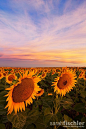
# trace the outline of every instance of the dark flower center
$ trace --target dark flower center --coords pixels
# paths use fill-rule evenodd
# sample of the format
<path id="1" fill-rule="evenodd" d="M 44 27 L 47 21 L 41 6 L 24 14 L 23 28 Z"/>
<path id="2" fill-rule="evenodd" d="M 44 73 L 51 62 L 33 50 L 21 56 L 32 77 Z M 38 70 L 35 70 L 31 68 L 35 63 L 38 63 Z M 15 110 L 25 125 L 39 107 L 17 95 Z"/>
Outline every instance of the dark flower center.
<path id="1" fill-rule="evenodd" d="M 14 75 L 10 75 L 8 78 L 9 81 L 13 81 L 14 78 L 15 80 L 15 76 Z"/>
<path id="2" fill-rule="evenodd" d="M 63 82 L 64 85 L 68 84 L 67 83 L 67 80 Z"/>
<path id="3" fill-rule="evenodd" d="M 70 85 L 71 81 L 71 77 L 67 74 L 63 74 L 62 78 L 61 76 L 60 79 L 58 80 L 57 87 L 60 89 L 64 89 Z"/>
<path id="4" fill-rule="evenodd" d="M 30 78 L 26 78 L 22 80 L 20 84 L 19 84 L 15 87 L 14 87 L 12 95 L 13 100 L 15 103 L 22 102 L 23 102 L 29 98 L 32 94 L 34 90 L 34 83 L 32 79 Z"/>

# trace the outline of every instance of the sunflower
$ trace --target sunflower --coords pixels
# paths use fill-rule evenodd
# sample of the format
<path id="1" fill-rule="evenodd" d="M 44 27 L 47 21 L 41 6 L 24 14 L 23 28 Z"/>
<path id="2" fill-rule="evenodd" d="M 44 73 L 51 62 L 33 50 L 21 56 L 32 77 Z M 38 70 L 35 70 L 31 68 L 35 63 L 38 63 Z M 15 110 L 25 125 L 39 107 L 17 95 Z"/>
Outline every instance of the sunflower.
<path id="1" fill-rule="evenodd" d="M 41 73 L 42 69 L 40 68 L 38 68 L 37 71 L 38 74 Z"/>
<path id="2" fill-rule="evenodd" d="M 54 86 L 54 93 L 55 91 L 61 95 L 62 93 L 62 96 L 66 94 L 66 92 L 69 92 L 72 88 L 74 85 L 76 81 L 75 79 L 76 77 L 75 73 L 71 70 L 67 69 L 65 69 L 62 73 L 60 77 L 55 78 L 55 80 L 53 81 L 56 81 L 51 83 L 53 83 L 52 86 Z"/>
<path id="3" fill-rule="evenodd" d="M 12 68 L 10 72 L 10 73 L 14 73 L 14 69 Z"/>
<path id="4" fill-rule="evenodd" d="M 15 74 L 10 74 L 6 76 L 6 82 L 10 84 L 12 83 L 12 82 L 14 78 L 16 81 L 17 77 Z"/>
<path id="5" fill-rule="evenodd" d="M 61 70 L 58 68 L 54 69 L 56 70 L 56 74 L 57 73 Z"/>
<path id="6" fill-rule="evenodd" d="M 79 74 L 79 78 L 84 78 L 85 74 L 85 71 L 83 71 Z"/>
<path id="7" fill-rule="evenodd" d="M 55 71 L 52 71 L 52 75 L 56 74 L 55 73 Z"/>
<path id="8" fill-rule="evenodd" d="M 84 76 L 84 80 L 86 80 L 86 73 Z"/>
<path id="9" fill-rule="evenodd" d="M 3 71 L 1 67 L 0 68 L 0 72 L 2 72 Z"/>
<path id="10" fill-rule="evenodd" d="M 3 71 L 3 76 L 6 77 L 8 73 L 8 71 Z"/>
<path id="11" fill-rule="evenodd" d="M 43 71 L 45 73 L 49 72 L 48 71 L 48 68 L 44 68 Z"/>
<path id="12" fill-rule="evenodd" d="M 13 110 L 13 108 L 16 114 L 18 110 L 19 113 L 19 108 L 22 112 L 22 109 L 25 110 L 25 103 L 27 108 L 27 104 L 30 104 L 34 101 L 31 99 L 35 99 L 35 97 L 39 90 L 40 92 L 41 88 L 36 84 L 41 80 L 40 77 L 33 76 L 34 74 L 35 73 L 31 72 L 28 74 L 28 72 L 25 72 L 21 78 L 19 78 L 19 82 L 18 83 L 13 85 L 9 88 L 5 89 L 10 91 L 8 93 L 7 95 L 4 95 L 9 97 L 5 100 L 7 101 L 8 101 L 8 102 L 5 108 L 9 107 L 8 108 L 8 114 L 12 114 L 11 113 Z"/>
<path id="13" fill-rule="evenodd" d="M 2 79 L 4 77 L 2 72 L 0 72 L 0 79 Z"/>
<path id="14" fill-rule="evenodd" d="M 51 68 L 48 68 L 48 73 L 52 72 L 51 71 Z"/>
<path id="15" fill-rule="evenodd" d="M 46 73 L 43 72 L 41 76 L 42 79 L 46 77 Z"/>
<path id="16" fill-rule="evenodd" d="M 36 96 L 40 96 L 43 95 L 44 91 L 44 89 L 42 89 L 39 91 L 38 92 L 36 95 Z"/>

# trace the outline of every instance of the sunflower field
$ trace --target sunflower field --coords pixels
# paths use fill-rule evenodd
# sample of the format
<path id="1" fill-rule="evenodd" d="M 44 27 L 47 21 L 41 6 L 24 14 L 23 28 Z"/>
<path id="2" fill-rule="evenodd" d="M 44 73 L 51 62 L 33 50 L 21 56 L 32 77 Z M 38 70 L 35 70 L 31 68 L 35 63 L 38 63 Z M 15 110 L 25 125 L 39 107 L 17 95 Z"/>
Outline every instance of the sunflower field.
<path id="1" fill-rule="evenodd" d="M 82 129 L 86 129 L 86 67 L 58 67 L 46 68 L 48 67 L 40 68 L 22 68 L 0 67 L 0 129 L 78 129 L 76 128 Z"/>

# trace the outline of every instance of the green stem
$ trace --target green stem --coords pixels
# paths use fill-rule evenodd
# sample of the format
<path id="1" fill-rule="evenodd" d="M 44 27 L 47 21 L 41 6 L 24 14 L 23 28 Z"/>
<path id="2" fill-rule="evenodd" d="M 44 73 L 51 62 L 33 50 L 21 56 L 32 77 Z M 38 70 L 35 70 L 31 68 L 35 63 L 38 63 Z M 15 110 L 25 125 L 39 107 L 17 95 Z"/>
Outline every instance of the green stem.
<path id="1" fill-rule="evenodd" d="M 85 91 L 85 79 L 84 82 L 84 86 L 83 90 Z"/>
<path id="2" fill-rule="evenodd" d="M 6 87 L 6 77 L 5 79 L 5 89 Z"/>
<path id="3" fill-rule="evenodd" d="M 85 79 L 84 81 L 84 88 L 85 86 Z"/>
<path id="4" fill-rule="evenodd" d="M 55 115 L 56 115 L 59 109 L 58 110 L 58 105 L 57 101 L 58 97 L 58 94 L 56 92 L 56 97 L 54 102 L 56 103 L 54 103 Z M 54 129 L 56 129 L 56 125 L 55 124 Z"/>
<path id="5" fill-rule="evenodd" d="M 57 98 L 58 100 L 58 94 L 56 94 L 56 98 L 55 105 L 55 113 L 56 115 L 58 111 L 57 106 L 58 108 Z"/>

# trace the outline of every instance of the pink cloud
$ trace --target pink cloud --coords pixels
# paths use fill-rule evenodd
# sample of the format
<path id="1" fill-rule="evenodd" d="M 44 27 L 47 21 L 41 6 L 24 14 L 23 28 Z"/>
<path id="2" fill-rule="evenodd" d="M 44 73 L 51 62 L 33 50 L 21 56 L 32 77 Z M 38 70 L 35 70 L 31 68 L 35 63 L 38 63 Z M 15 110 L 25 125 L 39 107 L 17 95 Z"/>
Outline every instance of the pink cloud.
<path id="1" fill-rule="evenodd" d="M 33 52 L 35 53 L 31 52 L 30 53 L 26 52 L 13 54 L 9 55 L 11 54 L 4 54 L 4 55 L 0 57 L 2 59 L 8 59 L 15 60 L 13 59 L 22 60 L 26 60 L 30 61 L 31 60 L 36 61 L 34 60 L 42 61 L 46 62 L 46 61 L 50 62 L 54 61 L 52 62 L 68 63 L 75 64 L 79 64 L 86 63 L 86 53 L 85 55 L 86 51 L 86 48 L 81 48 L 83 49 L 78 49 L 62 50 L 49 51 L 37 52 Z"/>
<path id="2" fill-rule="evenodd" d="M 0 29 L 0 48 L 3 48 L 3 52 L 1 52 L 1 54 L 0 58 L 5 59 L 12 59 L 31 60 L 35 60 L 51 62 L 51 64 L 53 60 L 53 62 L 70 63 L 77 64 L 86 63 L 86 15 L 86 11 L 85 6 L 86 2 L 85 2 L 75 9 L 68 12 L 67 11 L 68 8 L 71 3 L 71 0 L 68 1 L 65 5 L 64 12 L 61 16 L 51 13 L 52 9 L 54 8 L 53 1 L 51 0 L 45 4 L 46 3 L 42 0 L 29 1 L 25 0 L 25 5 L 24 0 L 22 1 L 19 0 L 15 2 L 15 0 L 14 1 L 15 4 L 21 9 L 23 6 L 23 10 L 24 12 L 22 14 L 18 13 L 15 15 L 9 14 L 5 12 L 0 10 L 0 20 L 4 23 L 0 23 L 1 24 Z M 40 17 L 38 24 L 35 23 L 31 16 L 28 12 L 29 11 L 27 7 L 30 5 L 33 6 L 36 10 L 39 15 L 43 13 L 47 15 L 41 18 Z M 61 1 L 58 1 L 58 5 L 59 3 Z M 15 8 L 13 4 L 12 6 L 14 8 Z M 78 49 L 81 48 L 83 49 Z"/>

